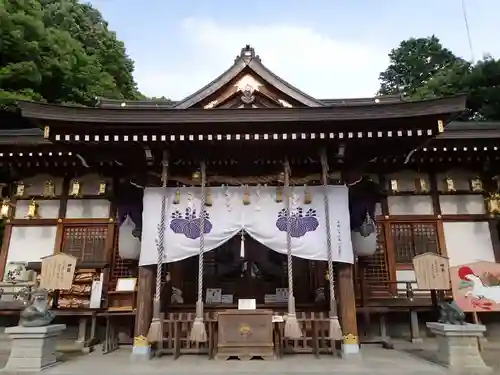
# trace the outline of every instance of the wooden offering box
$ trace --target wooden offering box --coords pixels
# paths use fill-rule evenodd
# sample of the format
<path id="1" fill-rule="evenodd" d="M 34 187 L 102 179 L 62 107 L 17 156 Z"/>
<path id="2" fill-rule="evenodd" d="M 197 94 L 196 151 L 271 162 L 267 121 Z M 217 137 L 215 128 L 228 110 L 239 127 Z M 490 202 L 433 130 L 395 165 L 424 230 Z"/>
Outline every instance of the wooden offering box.
<path id="1" fill-rule="evenodd" d="M 247 360 L 253 357 L 261 357 L 264 359 L 270 359 L 274 358 L 274 351 L 272 321 L 272 311 L 266 310 L 226 310 L 218 314 L 218 334 L 217 359 L 227 359 L 234 356 L 238 357 L 242 360 Z"/>

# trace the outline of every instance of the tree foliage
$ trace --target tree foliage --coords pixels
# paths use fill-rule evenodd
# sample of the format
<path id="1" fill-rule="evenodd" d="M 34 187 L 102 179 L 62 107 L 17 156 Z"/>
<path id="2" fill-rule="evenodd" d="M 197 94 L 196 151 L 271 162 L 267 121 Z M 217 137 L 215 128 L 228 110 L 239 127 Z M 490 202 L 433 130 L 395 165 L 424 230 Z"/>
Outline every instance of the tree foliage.
<path id="1" fill-rule="evenodd" d="M 410 39 L 401 43 L 398 48 L 392 50 L 389 55 L 390 59 L 390 65 L 380 76 L 381 85 L 379 94 L 402 94 L 408 98 L 417 100 L 444 97 L 463 93 L 467 94 L 467 111 L 460 120 L 483 120 L 500 121 L 500 61 L 488 56 L 476 63 L 472 64 L 456 56 L 449 50 L 443 47 L 437 37 L 433 36 L 428 38 Z"/>
<path id="2" fill-rule="evenodd" d="M 19 99 L 39 100 L 56 103 L 74 103 L 86 105 L 93 104 L 96 97 L 100 96 L 119 99 L 136 99 L 139 95 L 133 77 L 133 62 L 126 54 L 124 46 L 108 28 L 107 24 L 100 13 L 90 5 L 80 3 L 76 0 L 0 0 L 0 104 Z"/>
<path id="3" fill-rule="evenodd" d="M 451 51 L 443 47 L 437 37 L 433 36 L 425 38 L 412 38 L 401 42 L 397 48 L 391 50 L 389 54 L 390 64 L 386 70 L 380 73 L 379 79 L 381 82 L 380 94 L 384 95 L 400 93 L 409 96 L 413 95 L 418 88 L 426 84 L 431 77 L 441 70 L 465 63 L 462 59 L 457 58 Z"/>

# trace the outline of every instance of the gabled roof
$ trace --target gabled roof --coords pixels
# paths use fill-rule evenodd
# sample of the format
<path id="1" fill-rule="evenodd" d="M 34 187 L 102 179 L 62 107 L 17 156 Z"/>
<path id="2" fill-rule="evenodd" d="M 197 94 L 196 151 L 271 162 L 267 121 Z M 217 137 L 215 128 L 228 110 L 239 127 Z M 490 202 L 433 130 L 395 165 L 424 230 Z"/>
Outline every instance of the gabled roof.
<path id="1" fill-rule="evenodd" d="M 317 99 L 305 93 L 279 77 L 266 67 L 250 45 L 246 45 L 241 51 L 230 68 L 198 91 L 179 101 L 174 101 L 166 99 L 138 100 L 128 100 L 97 98 L 96 107 L 106 109 L 142 110 L 161 109 L 188 109 L 194 107 L 200 107 L 201 102 L 213 99 L 214 94 L 223 90 L 225 86 L 233 83 L 243 76 L 249 74 L 270 87 L 275 91 L 283 94 L 294 101 L 295 105 L 309 107 L 354 106 L 378 104 L 390 104 L 404 101 L 401 95 L 393 95 L 364 98 L 330 99 Z M 215 100 L 218 104 L 214 107 L 221 108 L 219 100 Z M 278 107 L 285 106 L 281 102 Z M 206 106 L 207 109 L 213 106 Z"/>
<path id="2" fill-rule="evenodd" d="M 240 55 L 236 57 L 234 64 L 227 71 L 199 90 L 191 95 L 175 104 L 173 108 L 182 109 L 186 109 L 192 107 L 212 94 L 227 84 L 248 68 L 270 85 L 297 101 L 308 107 L 317 107 L 326 106 L 323 102 L 308 95 L 276 75 L 263 65 L 259 56 L 255 54 L 255 49 L 247 45 L 241 51 Z"/>
<path id="3" fill-rule="evenodd" d="M 99 126 L 104 123 L 129 124 L 192 124 L 227 123 L 231 124 L 240 123 L 244 124 L 255 123 L 286 123 L 290 122 L 301 123 L 309 122 L 314 123 L 356 121 L 368 121 L 431 116 L 443 116 L 447 118 L 451 115 L 462 112 L 465 107 L 465 96 L 459 95 L 452 97 L 411 102 L 404 101 L 391 103 L 374 102 L 370 104 L 354 103 L 350 105 L 306 107 L 245 109 L 225 109 L 209 110 L 197 108 L 184 111 L 180 111 L 176 109 L 162 109 L 146 110 L 132 109 L 125 111 L 115 108 L 101 108 L 66 106 L 22 101 L 18 102 L 23 117 L 41 120 L 49 120 L 65 122 L 67 126 L 72 122 L 93 123 Z"/>

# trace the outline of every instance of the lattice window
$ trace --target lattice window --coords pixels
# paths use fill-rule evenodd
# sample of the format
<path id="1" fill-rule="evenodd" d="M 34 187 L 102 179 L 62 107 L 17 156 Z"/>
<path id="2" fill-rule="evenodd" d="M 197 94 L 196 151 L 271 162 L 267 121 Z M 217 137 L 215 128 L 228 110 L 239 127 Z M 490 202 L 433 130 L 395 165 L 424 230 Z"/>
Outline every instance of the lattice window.
<path id="1" fill-rule="evenodd" d="M 63 233 L 62 247 L 60 251 L 77 257 L 79 262 L 102 262 L 106 261 L 105 256 L 105 248 L 107 233 L 107 225 L 103 226 L 75 226 L 65 227 Z"/>
<path id="2" fill-rule="evenodd" d="M 120 258 L 118 250 L 118 246 L 115 246 L 115 252 L 111 269 L 110 282 L 110 288 L 113 289 L 116 287 L 117 280 L 120 278 L 125 278 L 137 276 L 135 270 L 137 270 L 137 261 L 135 260 L 124 259 Z"/>
<path id="3" fill-rule="evenodd" d="M 373 256 L 367 257 L 365 259 L 365 278 L 367 282 L 374 281 L 389 281 L 390 279 L 387 262 L 386 240 L 382 224 L 377 224 L 377 249 Z"/>
<path id="4" fill-rule="evenodd" d="M 395 251 L 396 263 L 411 263 L 414 256 L 428 252 L 439 253 L 439 246 L 437 232 L 437 227 L 436 223 L 392 223 L 391 226 L 392 238 Z"/>

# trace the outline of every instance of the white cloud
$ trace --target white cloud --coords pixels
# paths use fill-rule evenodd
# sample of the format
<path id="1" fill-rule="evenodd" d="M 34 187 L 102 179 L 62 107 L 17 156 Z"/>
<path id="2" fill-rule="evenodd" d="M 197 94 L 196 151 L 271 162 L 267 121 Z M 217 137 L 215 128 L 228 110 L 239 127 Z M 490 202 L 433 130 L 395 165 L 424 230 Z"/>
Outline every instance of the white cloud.
<path id="1" fill-rule="evenodd" d="M 158 96 L 167 95 L 173 99 L 180 99 L 199 89 L 219 75 L 231 65 L 243 46 L 249 44 L 254 47 L 264 64 L 276 74 L 308 94 L 318 98 L 340 98 L 373 96 L 379 87 L 378 75 L 388 64 L 386 47 L 354 41 L 336 39 L 309 28 L 295 25 L 279 24 L 262 25 L 252 24 L 246 26 L 221 24 L 205 19 L 190 18 L 182 21 L 177 42 L 184 47 L 175 57 L 176 61 L 169 66 L 161 69 L 147 69 L 137 66 L 136 77 L 142 92 L 150 96 Z"/>

